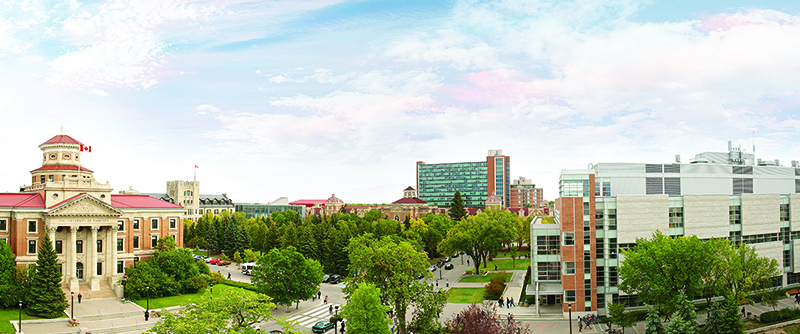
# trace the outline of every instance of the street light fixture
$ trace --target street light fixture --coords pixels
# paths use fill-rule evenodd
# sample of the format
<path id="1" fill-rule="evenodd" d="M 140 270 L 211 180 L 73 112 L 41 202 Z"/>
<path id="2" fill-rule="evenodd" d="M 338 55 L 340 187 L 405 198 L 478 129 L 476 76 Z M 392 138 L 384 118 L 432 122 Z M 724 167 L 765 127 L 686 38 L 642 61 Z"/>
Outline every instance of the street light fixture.
<path id="1" fill-rule="evenodd" d="M 21 326 L 21 313 L 22 303 L 21 299 L 18 303 L 19 307 L 19 314 L 18 331 L 20 333 L 22 333 Z"/>
<path id="2" fill-rule="evenodd" d="M 570 334 L 574 333 L 573 332 L 572 328 L 571 311 L 571 304 L 568 304 L 569 316 L 569 322 Z"/>
<path id="3" fill-rule="evenodd" d="M 146 311 L 149 312 L 149 293 L 150 287 L 148 282 L 146 286 L 147 290 L 147 304 Z"/>
<path id="4" fill-rule="evenodd" d="M 71 291 L 71 319 L 74 319 L 74 291 Z"/>

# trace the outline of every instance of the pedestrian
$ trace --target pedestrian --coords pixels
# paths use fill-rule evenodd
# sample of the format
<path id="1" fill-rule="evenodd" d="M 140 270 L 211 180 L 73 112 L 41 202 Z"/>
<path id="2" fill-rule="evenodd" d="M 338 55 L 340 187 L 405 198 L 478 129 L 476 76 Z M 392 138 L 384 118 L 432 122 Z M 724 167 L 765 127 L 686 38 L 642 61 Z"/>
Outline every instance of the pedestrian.
<path id="1" fill-rule="evenodd" d="M 796 294 L 795 297 L 795 303 L 800 304 L 800 294 Z"/>
<path id="2" fill-rule="evenodd" d="M 467 261 L 466 260 L 468 267 L 470 265 L 470 261 L 468 258 Z"/>
<path id="3" fill-rule="evenodd" d="M 582 332 L 583 327 L 583 323 L 580 319 L 580 317 L 578 321 L 579 332 Z"/>
<path id="4" fill-rule="evenodd" d="M 511 322 L 511 313 L 508 313 L 507 318 L 508 323 L 510 324 Z"/>
<path id="5" fill-rule="evenodd" d="M 229 272 L 227 276 L 227 279 L 230 280 L 231 278 L 231 273 Z"/>
<path id="6" fill-rule="evenodd" d="M 150 316 L 149 311 L 146 310 L 144 314 L 145 320 L 148 321 L 149 317 Z"/>
<path id="7" fill-rule="evenodd" d="M 327 304 L 328 298 L 327 294 L 324 299 L 324 304 Z"/>
<path id="8" fill-rule="evenodd" d="M 507 297 L 506 300 L 506 306 L 508 307 L 512 306 L 511 305 L 510 297 Z"/>
<path id="9" fill-rule="evenodd" d="M 494 266 L 494 271 L 495 271 L 499 270 L 497 269 L 497 265 Z"/>
<path id="10" fill-rule="evenodd" d="M 670 315 L 668 312 L 665 317 L 665 318 L 664 322 L 668 322 L 672 321 L 670 319 Z"/>
<path id="11" fill-rule="evenodd" d="M 80 292 L 78 295 L 78 300 L 80 304 L 82 299 L 82 295 Z"/>
<path id="12" fill-rule="evenodd" d="M 321 297 L 321 291 L 318 291 L 317 295 L 317 299 L 320 299 Z"/>
<path id="13" fill-rule="evenodd" d="M 591 324 L 591 323 L 588 317 L 585 317 L 586 327 L 588 329 L 592 329 Z"/>
<path id="14" fill-rule="evenodd" d="M 438 290 L 439 285 L 438 281 L 436 281 L 435 285 Z"/>
<path id="15" fill-rule="evenodd" d="M 210 285 L 210 292 L 213 296 L 213 285 Z"/>
<path id="16" fill-rule="evenodd" d="M 504 303 L 503 304 L 503 299 L 501 296 L 498 301 L 499 307 L 502 308 Z"/>
<path id="17" fill-rule="evenodd" d="M 315 301 L 316 297 L 316 294 L 312 295 L 312 302 Z"/>
<path id="18" fill-rule="evenodd" d="M 449 279 L 447 279 L 446 282 L 446 288 L 449 288 Z"/>
<path id="19" fill-rule="evenodd" d="M 512 296 L 511 299 L 511 305 L 515 307 L 516 307 L 515 301 L 514 300 Z"/>
<path id="20" fill-rule="evenodd" d="M 741 310 L 743 318 L 744 317 L 746 317 L 746 313 L 744 305 Z"/>
<path id="21" fill-rule="evenodd" d="M 333 312 L 333 305 L 329 305 L 329 313 L 332 314 Z"/>

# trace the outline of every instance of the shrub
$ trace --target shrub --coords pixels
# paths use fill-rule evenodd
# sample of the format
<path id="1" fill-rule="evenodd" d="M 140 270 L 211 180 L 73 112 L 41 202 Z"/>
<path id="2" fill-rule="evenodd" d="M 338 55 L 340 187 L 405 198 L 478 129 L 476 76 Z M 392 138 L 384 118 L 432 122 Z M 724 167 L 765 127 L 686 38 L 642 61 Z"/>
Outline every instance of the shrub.
<path id="1" fill-rule="evenodd" d="M 208 281 L 202 276 L 196 276 L 187 279 L 181 282 L 182 289 L 182 293 L 194 293 L 208 286 Z"/>
<path id="2" fill-rule="evenodd" d="M 505 277 L 499 276 L 495 276 L 490 279 L 490 283 L 496 284 L 503 285 L 506 283 Z"/>
<path id="3" fill-rule="evenodd" d="M 464 273 L 467 275 L 471 275 L 473 274 L 473 270 L 468 270 Z"/>
<path id="4" fill-rule="evenodd" d="M 485 286 L 484 299 L 488 299 L 491 300 L 500 298 L 504 288 L 504 284 L 498 284 L 494 282 L 490 283 Z"/>
<path id="5" fill-rule="evenodd" d="M 223 284 L 235 287 L 241 288 L 252 291 L 257 291 L 257 287 L 254 285 L 249 283 L 243 282 L 234 281 L 228 280 L 226 280 L 221 283 Z"/>
<path id="6" fill-rule="evenodd" d="M 210 282 L 212 282 L 215 284 L 217 284 L 225 282 L 225 278 L 223 277 L 221 273 L 217 272 L 211 272 L 209 276 L 210 276 Z"/>
<path id="7" fill-rule="evenodd" d="M 211 275 L 210 274 L 210 269 L 206 263 L 204 263 L 206 262 L 201 260 L 195 262 L 195 267 L 197 267 L 199 274 Z"/>

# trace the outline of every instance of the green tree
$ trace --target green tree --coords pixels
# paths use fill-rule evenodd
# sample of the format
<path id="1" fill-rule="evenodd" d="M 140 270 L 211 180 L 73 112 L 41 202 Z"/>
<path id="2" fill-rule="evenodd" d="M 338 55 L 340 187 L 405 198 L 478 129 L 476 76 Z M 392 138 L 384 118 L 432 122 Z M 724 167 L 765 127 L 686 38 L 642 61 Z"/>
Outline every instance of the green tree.
<path id="1" fill-rule="evenodd" d="M 282 249 L 273 249 L 265 256 L 259 259 L 258 264 L 254 269 L 252 278 L 253 284 L 257 286 L 258 291 L 272 297 L 275 302 L 288 307 L 293 303 L 297 302 L 297 309 L 300 300 L 310 299 L 318 290 L 324 274 L 318 261 L 311 259 L 307 259 L 292 246 Z"/>
<path id="2" fill-rule="evenodd" d="M 258 253 L 255 252 L 249 249 L 248 249 L 244 251 L 244 254 L 243 261 L 252 262 L 257 262 L 259 258 L 259 257 Z"/>
<path id="3" fill-rule="evenodd" d="M 12 251 L 10 246 L 4 242 L 0 242 L 0 307 L 7 308 L 17 305 L 17 303 L 23 295 L 20 294 L 21 290 L 20 288 L 21 282 L 17 277 L 18 271 L 16 268 L 16 258 Z"/>
<path id="4" fill-rule="evenodd" d="M 497 210 L 492 212 L 491 215 L 484 212 L 474 216 L 470 216 L 456 223 L 454 227 L 449 230 L 445 239 L 440 242 L 438 248 L 439 252 L 443 254 L 454 254 L 460 251 L 472 258 L 476 273 L 480 271 L 480 262 L 485 259 L 488 253 L 496 251 L 500 248 L 504 241 L 513 236 L 514 230 L 507 224 L 510 213 Z"/>
<path id="5" fill-rule="evenodd" d="M 57 255 L 48 234 L 46 234 L 39 246 L 36 265 L 36 272 L 32 280 L 30 287 L 30 292 L 27 297 L 26 313 L 34 316 L 46 318 L 55 318 L 61 316 L 66 308 L 65 298 L 65 294 L 61 289 L 62 274 L 57 264 Z"/>
<path id="6" fill-rule="evenodd" d="M 648 304 L 647 309 L 647 314 L 645 328 L 645 334 L 665 334 L 665 329 L 661 321 L 658 311 L 654 306 Z"/>
<path id="7" fill-rule="evenodd" d="M 372 283 L 382 291 L 382 299 L 389 304 L 397 318 L 399 334 L 407 334 L 406 323 L 406 315 L 409 307 L 416 302 L 417 298 L 427 290 L 428 285 L 415 279 L 415 275 L 424 272 L 428 264 L 427 255 L 418 248 L 407 241 L 400 239 L 396 236 L 388 236 L 378 240 L 369 234 L 352 238 L 348 247 L 350 262 L 349 271 L 356 273 L 354 280 L 348 282 L 345 292 L 351 292 L 362 282 Z"/>
<path id="8" fill-rule="evenodd" d="M 461 221 L 461 220 L 467 216 L 467 212 L 464 206 L 464 203 L 460 191 L 456 190 L 448 211 L 448 214 L 451 219 L 457 222 Z"/>
<path id="9" fill-rule="evenodd" d="M 717 291 L 717 295 L 729 295 L 726 290 L 731 290 L 730 297 L 736 300 L 741 300 L 746 299 L 749 294 L 754 291 L 771 285 L 772 278 L 778 276 L 782 273 L 776 260 L 758 256 L 754 247 L 743 244 L 737 247 L 732 247 L 729 241 L 725 240 L 722 242 L 728 247 L 723 247 L 719 253 L 721 257 L 717 271 L 720 285 L 723 289 Z"/>
<path id="10" fill-rule="evenodd" d="M 699 333 L 699 326 L 697 321 L 697 317 L 694 305 L 692 303 L 687 297 L 684 291 L 680 290 L 677 296 L 674 297 L 675 311 L 670 318 L 671 320 L 666 329 L 667 334 L 695 334 Z"/>
<path id="11" fill-rule="evenodd" d="M 418 296 L 415 302 L 416 303 L 411 322 L 409 326 L 415 333 L 445 333 L 446 327 L 439 321 L 442 310 L 447 303 L 448 291 L 442 290 L 436 291 L 428 291 Z"/>
<path id="12" fill-rule="evenodd" d="M 626 306 L 622 303 L 610 303 L 608 308 L 609 314 L 611 318 L 611 322 L 621 327 L 624 333 L 626 327 L 632 327 L 636 322 L 636 318 L 630 314 L 625 312 Z"/>
<path id="13" fill-rule="evenodd" d="M 714 263 L 715 256 L 710 250 L 712 244 L 703 242 L 695 236 L 671 238 L 657 230 L 651 239 L 641 238 L 636 239 L 636 247 L 623 251 L 624 260 L 619 267 L 620 290 L 638 294 L 640 300 L 646 303 L 654 305 L 664 313 L 671 313 L 675 310 L 672 301 L 676 291 L 685 291 L 686 295 L 695 296 L 701 294 L 704 280 L 710 275 L 710 263 Z"/>
<path id="14" fill-rule="evenodd" d="M 737 304 L 730 298 L 721 300 L 717 300 L 713 302 L 711 307 L 708 312 L 708 317 L 705 326 L 701 329 L 700 333 L 705 334 L 739 334 L 743 333 L 743 324 L 740 320 L 740 316 Z"/>
<path id="15" fill-rule="evenodd" d="M 237 267 L 242 263 L 243 263 L 243 260 L 241 255 L 238 251 L 236 252 L 235 252 L 233 257 L 233 261 Z"/>
<path id="16" fill-rule="evenodd" d="M 148 331 L 149 333 L 166 334 L 224 333 L 256 333 L 250 326 L 255 323 L 272 320 L 271 311 L 276 307 L 268 296 L 240 289 L 226 289 L 220 294 L 211 295 L 207 293 L 198 301 L 188 305 L 183 309 L 176 312 L 164 311 L 160 322 Z"/>
<path id="17" fill-rule="evenodd" d="M 348 298 L 348 302 L 342 307 L 341 314 L 347 321 L 348 332 L 357 333 L 365 333 L 388 334 L 390 333 L 389 327 L 390 321 L 386 316 L 386 312 L 390 309 L 381 303 L 381 293 L 380 289 L 369 283 L 361 283 Z"/>

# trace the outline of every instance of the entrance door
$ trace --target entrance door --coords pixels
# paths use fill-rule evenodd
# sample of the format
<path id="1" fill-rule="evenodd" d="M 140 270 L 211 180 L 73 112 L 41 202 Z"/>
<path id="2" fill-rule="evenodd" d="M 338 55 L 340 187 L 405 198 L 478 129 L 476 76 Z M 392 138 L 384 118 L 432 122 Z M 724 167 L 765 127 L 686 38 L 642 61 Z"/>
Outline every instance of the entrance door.
<path id="1" fill-rule="evenodd" d="M 81 262 L 77 262 L 76 265 L 76 276 L 79 280 L 83 280 L 84 276 L 83 274 L 84 272 L 84 267 L 82 263 Z"/>

